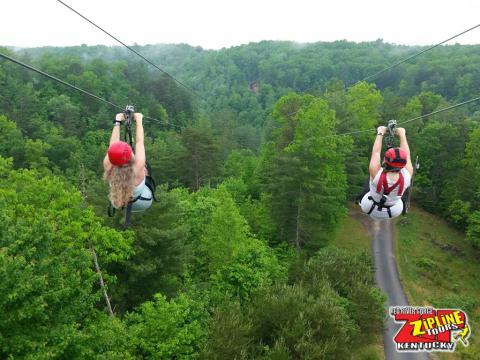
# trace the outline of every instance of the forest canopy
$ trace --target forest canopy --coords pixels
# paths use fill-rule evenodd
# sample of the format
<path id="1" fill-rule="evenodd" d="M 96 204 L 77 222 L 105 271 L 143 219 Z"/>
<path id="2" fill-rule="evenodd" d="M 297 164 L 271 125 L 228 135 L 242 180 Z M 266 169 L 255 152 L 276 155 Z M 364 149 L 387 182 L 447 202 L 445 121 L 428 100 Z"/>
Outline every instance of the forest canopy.
<path id="1" fill-rule="evenodd" d="M 146 154 L 156 180 L 158 201 L 146 212 L 134 215 L 131 228 L 122 229 L 123 216 L 107 217 L 107 185 L 102 179 L 102 166 L 116 109 L 7 61 L 0 60 L 0 223 L 0 310 L 0 357 L 34 359 L 319 359 L 350 359 L 352 347 L 368 347 L 382 331 L 384 296 L 375 285 L 370 254 L 335 248 L 331 240 L 368 175 L 368 162 L 375 128 L 393 118 L 403 122 L 478 96 L 480 46 L 444 45 L 367 82 L 360 80 L 423 48 L 388 44 L 381 41 L 357 44 L 345 41 L 307 44 L 265 41 L 216 51 L 181 45 L 149 45 L 134 48 L 188 86 L 182 88 L 172 78 L 155 70 L 122 48 L 105 46 L 56 48 L 4 49 L 0 51 L 116 104 L 131 105 L 155 121 L 144 120 Z M 477 252 L 480 245 L 480 102 L 473 103 L 405 124 L 413 158 L 420 158 L 412 201 L 462 230 Z M 104 291 L 108 292 L 114 316 L 107 316 Z M 337 135 L 359 130 L 367 131 L 349 136 Z M 100 262 L 100 270 L 95 267 L 94 257 Z"/>

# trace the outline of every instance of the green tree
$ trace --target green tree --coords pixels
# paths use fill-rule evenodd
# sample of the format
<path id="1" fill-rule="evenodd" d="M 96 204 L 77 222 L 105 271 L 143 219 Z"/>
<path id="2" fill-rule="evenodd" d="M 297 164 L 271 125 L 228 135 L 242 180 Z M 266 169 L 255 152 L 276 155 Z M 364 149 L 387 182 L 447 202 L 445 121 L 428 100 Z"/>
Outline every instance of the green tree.
<path id="1" fill-rule="evenodd" d="M 64 358 L 81 360 L 85 359 L 100 360 L 118 359 L 127 360 L 132 360 L 137 358 L 132 354 L 133 353 L 127 326 L 123 320 L 115 316 L 109 316 L 105 313 L 93 310 L 83 324 L 79 336 L 73 344 L 65 351 Z"/>
<path id="2" fill-rule="evenodd" d="M 128 324 L 131 343 L 134 354 L 141 358 L 156 359 L 174 358 L 179 359 L 197 359 L 206 334 L 206 321 L 208 315 L 202 302 L 190 298 L 184 294 L 180 294 L 176 299 L 168 300 L 162 294 L 156 294 L 153 301 L 144 302 L 136 312 L 127 315 L 126 320 Z"/>
<path id="3" fill-rule="evenodd" d="M 266 288 L 257 294 L 245 310 L 232 306 L 216 313 L 212 329 L 203 354 L 203 358 L 216 359 L 222 359 L 223 354 L 230 354 L 235 358 L 290 359 L 294 358 L 309 359 L 349 359 L 351 355 L 349 350 L 352 347 L 359 330 L 343 306 L 343 301 L 326 282 L 317 282 L 318 296 L 314 296 L 301 284 L 287 285 L 281 284 Z"/>
<path id="4" fill-rule="evenodd" d="M 178 134 L 172 131 L 159 133 L 157 137 L 154 138 L 152 142 L 148 141 L 146 143 L 146 150 L 148 158 L 148 161 L 152 168 L 154 178 L 158 184 L 167 184 L 172 187 L 180 185 L 180 180 L 183 175 L 183 170 L 181 164 L 181 159 L 185 157 L 186 150 L 182 143 Z"/>
<path id="5" fill-rule="evenodd" d="M 44 169 L 42 170 L 48 169 L 50 163 L 46 153 L 51 147 L 49 144 L 39 139 L 35 140 L 27 139 L 25 143 L 25 162 L 27 166 L 33 169 Z"/>
<path id="6" fill-rule="evenodd" d="M 25 142 L 22 135 L 21 131 L 16 126 L 15 122 L 11 121 L 4 116 L 0 114 L 0 127 L 2 130 L 3 141 L 0 144 L 0 156 L 7 157 L 13 157 L 15 167 L 17 167 L 22 164 L 24 157 L 24 152 Z"/>
<path id="7" fill-rule="evenodd" d="M 344 156 L 349 148 L 347 139 L 334 136 L 335 114 L 329 107 L 326 101 L 308 96 L 291 95 L 278 101 L 273 114 L 274 127 L 272 131 L 271 140 L 265 145 L 262 165 L 264 189 L 270 196 L 271 213 L 277 225 L 278 238 L 295 244 L 297 248 L 307 245 L 314 248 L 326 240 L 345 210 L 343 205 L 346 198 L 346 175 L 344 165 Z M 296 110 L 295 116 L 289 115 Z"/>
<path id="8" fill-rule="evenodd" d="M 240 247 L 233 257 L 217 270 L 210 278 L 211 285 L 210 296 L 214 303 L 219 303 L 226 298 L 238 298 L 241 302 L 248 301 L 255 292 L 262 288 L 267 287 L 279 280 L 285 277 L 285 268 L 281 266 L 273 251 L 262 241 L 253 238 L 249 238 Z"/>
<path id="9" fill-rule="evenodd" d="M 245 220 L 241 215 L 233 200 L 227 190 L 221 187 L 213 195 L 216 200 L 217 205 L 211 214 L 211 218 L 202 235 L 199 246 L 199 259 L 202 265 L 201 268 L 205 268 L 208 274 L 213 273 L 221 267 L 224 263 L 228 263 L 238 252 L 240 248 L 247 242 L 248 234 L 248 225 Z"/>
<path id="10" fill-rule="evenodd" d="M 48 112 L 49 119 L 59 125 L 63 127 L 67 135 L 78 135 L 82 133 L 82 120 L 80 117 L 80 108 L 72 103 L 69 97 L 63 94 L 56 97 L 51 98 L 46 104 L 46 108 Z"/>
<path id="11" fill-rule="evenodd" d="M 311 287 L 311 292 L 317 296 L 317 282 L 327 279 L 336 293 L 345 299 L 345 306 L 351 319 L 353 319 L 361 332 L 358 342 L 369 342 L 375 334 L 380 333 L 383 327 L 383 320 L 384 316 L 383 305 L 385 297 L 376 286 L 372 271 L 373 266 L 371 257 L 365 253 L 354 253 L 332 247 L 322 249 L 310 259 L 302 271 L 294 275 L 291 280 L 302 283 L 307 287 Z"/>
<path id="12" fill-rule="evenodd" d="M 361 130 L 373 129 L 380 124 L 380 107 L 383 103 L 383 97 L 373 84 L 368 84 L 364 82 L 359 82 L 347 90 L 344 96 L 343 108 L 339 114 L 343 114 L 343 118 L 339 117 L 339 121 L 337 128 L 340 133 Z M 372 141 L 372 136 L 367 132 L 353 135 L 353 144 L 352 151 L 347 155 L 345 163 L 349 187 L 348 192 L 350 198 L 354 198 L 361 192 L 363 185 L 368 177 L 368 166 Z"/>
<path id="13" fill-rule="evenodd" d="M 346 120 L 348 127 L 347 129 L 365 129 L 372 128 L 380 121 L 380 107 L 383 102 L 382 94 L 376 88 L 374 84 L 369 84 L 362 81 L 347 89 L 345 98 L 346 104 Z"/>
<path id="14" fill-rule="evenodd" d="M 182 143 L 186 150 L 185 154 L 181 159 L 182 166 L 184 174 L 184 181 L 191 188 L 198 191 L 201 185 L 208 185 L 217 173 L 219 154 L 219 149 L 213 134 L 210 124 L 206 119 L 202 119 L 194 124 L 183 129 L 181 136 Z"/>
<path id="15" fill-rule="evenodd" d="M 211 194 L 213 201 L 204 230 L 198 235 L 200 239 L 194 238 L 192 246 L 195 250 L 195 256 L 191 268 L 191 272 L 199 283 L 204 283 L 203 287 L 208 289 L 210 298 L 213 303 L 218 304 L 233 298 L 237 298 L 242 301 L 248 300 L 252 294 L 259 288 L 271 284 L 285 275 L 285 268 L 279 262 L 271 248 L 263 241 L 253 238 L 249 231 L 248 225 L 236 205 L 226 187 L 222 185 Z"/>
<path id="16" fill-rule="evenodd" d="M 131 229 L 135 232 L 134 255 L 126 262 L 115 264 L 111 268 L 111 272 L 117 275 L 119 280 L 112 292 L 113 299 L 117 304 L 117 309 L 122 312 L 131 309 L 150 298 L 156 293 L 161 292 L 169 296 L 174 296 L 181 286 L 180 278 L 185 270 L 186 263 L 190 260 L 191 252 L 186 243 L 189 232 L 188 224 L 183 219 L 182 208 L 177 193 L 164 191 L 166 189 L 158 189 L 157 194 L 159 202 L 153 204 L 148 211 L 133 214 Z"/>
<path id="17" fill-rule="evenodd" d="M 13 357 L 43 359 L 60 357 L 82 337 L 80 326 L 91 313 L 100 299 L 97 274 L 93 269 L 91 247 L 95 248 L 103 264 L 126 259 L 131 253 L 131 237 L 129 233 L 123 234 L 103 226 L 92 210 L 83 206 L 80 194 L 54 176 L 40 177 L 36 172 L 24 170 L 14 171 L 4 159 L 0 157 L 0 168 L 2 175 L 0 179 L 0 246 L 2 250 L 0 254 L 0 307 L 1 311 L 0 328 L 0 353 L 3 358 Z"/>
<path id="18" fill-rule="evenodd" d="M 467 240 L 469 240 L 473 246 L 477 248 L 477 250 L 480 246 L 480 210 L 477 210 L 470 215 L 468 219 L 468 226 L 466 234 Z"/>
<path id="19" fill-rule="evenodd" d="M 416 189 L 415 190 L 420 203 L 428 210 L 439 213 L 447 213 L 450 201 L 441 201 L 444 196 L 450 196 L 455 189 L 450 181 L 455 178 L 458 172 L 464 152 L 465 140 L 460 128 L 450 123 L 442 123 L 431 119 L 428 124 L 422 129 L 420 137 L 421 141 L 417 143 L 415 149 L 420 158 L 421 166 L 415 180 Z M 449 146 L 445 146 L 448 142 Z"/>
<path id="20" fill-rule="evenodd" d="M 254 197 L 258 197 L 260 192 L 257 175 L 260 160 L 251 150 L 243 149 L 241 150 L 234 150 L 230 152 L 226 160 L 224 161 L 222 174 L 223 178 L 230 178 L 241 179 L 247 188 L 249 193 Z"/>

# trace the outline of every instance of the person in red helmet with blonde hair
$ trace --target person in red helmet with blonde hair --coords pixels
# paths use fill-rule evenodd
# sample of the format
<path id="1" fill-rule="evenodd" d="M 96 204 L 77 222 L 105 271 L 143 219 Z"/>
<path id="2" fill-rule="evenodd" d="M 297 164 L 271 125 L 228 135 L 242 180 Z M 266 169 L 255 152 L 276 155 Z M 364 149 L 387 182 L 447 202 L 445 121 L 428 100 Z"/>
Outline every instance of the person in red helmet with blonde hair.
<path id="1" fill-rule="evenodd" d="M 140 113 L 133 113 L 133 119 L 136 123 L 135 155 L 129 144 L 120 140 L 120 126 L 125 119 L 123 112 L 116 115 L 108 150 L 103 162 L 104 172 L 104 179 L 109 182 L 110 187 L 109 192 L 109 198 L 111 203 L 114 208 L 119 209 L 125 207 L 131 202 L 131 212 L 142 211 L 150 207 L 153 201 L 153 197 L 152 190 L 146 185 L 145 180 L 148 174 L 146 168 L 146 157 L 144 144 L 143 115 Z"/>
<path id="2" fill-rule="evenodd" d="M 407 188 L 411 185 L 411 181 L 413 173 L 413 166 L 411 161 L 410 152 L 404 128 L 396 128 L 395 134 L 400 138 L 400 146 L 388 148 L 384 155 L 382 164 L 381 158 L 381 154 L 383 138 L 387 131 L 387 127 L 381 125 L 377 130 L 376 138 L 373 146 L 369 168 L 370 178 L 366 188 L 359 199 L 362 210 L 365 213 L 376 219 L 390 219 L 399 216 L 403 211 L 404 204 L 402 200 L 402 196 Z"/>

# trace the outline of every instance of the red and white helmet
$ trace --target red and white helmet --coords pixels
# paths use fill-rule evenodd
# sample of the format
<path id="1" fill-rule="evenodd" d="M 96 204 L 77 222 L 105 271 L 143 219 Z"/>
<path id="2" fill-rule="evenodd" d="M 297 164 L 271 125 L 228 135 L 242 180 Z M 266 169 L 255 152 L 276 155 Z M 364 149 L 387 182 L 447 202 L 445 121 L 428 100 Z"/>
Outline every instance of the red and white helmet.
<path id="1" fill-rule="evenodd" d="M 384 159 L 384 163 L 386 166 L 388 171 L 389 170 L 394 171 L 398 171 L 402 169 L 406 165 L 407 161 L 407 152 L 404 150 L 400 148 L 390 148 L 385 152 Z"/>
<path id="2" fill-rule="evenodd" d="M 128 163 L 132 156 L 132 149 L 128 143 L 122 141 L 118 141 L 111 144 L 108 149 L 108 156 L 111 163 L 116 166 L 122 166 Z"/>

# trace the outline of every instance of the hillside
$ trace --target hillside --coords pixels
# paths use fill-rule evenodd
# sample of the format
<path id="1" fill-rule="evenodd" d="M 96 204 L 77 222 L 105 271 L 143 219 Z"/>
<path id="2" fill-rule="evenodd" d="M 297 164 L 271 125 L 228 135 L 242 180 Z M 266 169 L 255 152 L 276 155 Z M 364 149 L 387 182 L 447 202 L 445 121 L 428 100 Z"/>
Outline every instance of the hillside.
<path id="1" fill-rule="evenodd" d="M 414 207 L 409 215 L 396 222 L 396 258 L 404 289 L 412 305 L 419 306 L 433 306 L 447 308 L 460 308 L 467 313 L 472 329 L 469 348 L 459 345 L 459 352 L 448 356 L 441 356 L 440 359 L 476 359 L 480 353 L 480 344 L 474 331 L 480 327 L 480 285 L 478 281 L 478 274 L 480 274 L 480 267 L 478 251 L 467 242 L 464 235 L 441 219 L 418 208 Z"/>

